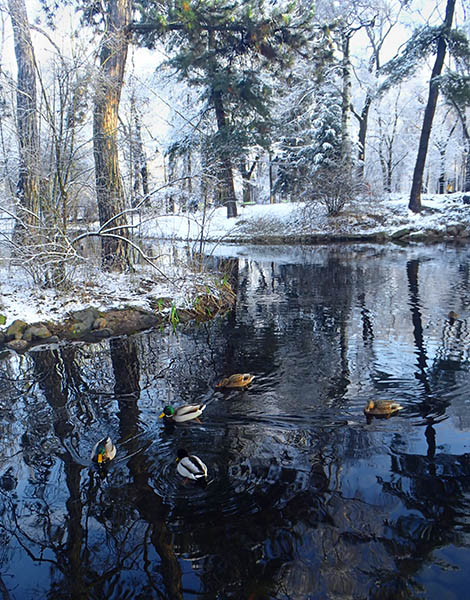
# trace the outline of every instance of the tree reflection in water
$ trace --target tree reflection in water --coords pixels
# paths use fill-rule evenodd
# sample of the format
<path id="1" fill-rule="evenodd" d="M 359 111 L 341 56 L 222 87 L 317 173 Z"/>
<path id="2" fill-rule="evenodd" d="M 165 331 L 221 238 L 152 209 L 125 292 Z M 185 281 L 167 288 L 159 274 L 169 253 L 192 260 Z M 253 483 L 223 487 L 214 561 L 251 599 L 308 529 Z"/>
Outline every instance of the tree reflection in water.
<path id="1" fill-rule="evenodd" d="M 466 412 L 469 364 L 466 315 L 468 258 L 466 250 L 391 251 L 385 247 L 344 247 L 302 250 L 302 256 L 230 261 L 232 276 L 238 276 L 236 308 L 226 318 L 168 333 L 156 332 L 89 345 L 75 344 L 2 359 L 0 385 L 1 449 L 0 478 L 2 597 L 67 599 L 110 598 L 296 600 L 339 597 L 389 599 L 440 598 L 443 588 L 451 599 L 464 597 L 468 548 L 470 461 L 464 435 L 470 426 Z M 196 451 L 207 462 L 213 481 L 205 490 L 183 485 L 175 473 L 175 449 L 183 445 Z M 208 403 L 201 422 L 178 425 L 168 432 L 157 419 L 164 404 Z M 369 399 L 399 400 L 406 408 L 398 417 L 367 423 L 361 410 Z M 95 441 L 108 433 L 116 443 L 118 456 L 101 472 L 88 459 Z M 222 392 L 214 387 L 222 375 L 250 371 L 257 375 L 250 390 Z M 460 317 L 448 319 L 449 301 Z"/>

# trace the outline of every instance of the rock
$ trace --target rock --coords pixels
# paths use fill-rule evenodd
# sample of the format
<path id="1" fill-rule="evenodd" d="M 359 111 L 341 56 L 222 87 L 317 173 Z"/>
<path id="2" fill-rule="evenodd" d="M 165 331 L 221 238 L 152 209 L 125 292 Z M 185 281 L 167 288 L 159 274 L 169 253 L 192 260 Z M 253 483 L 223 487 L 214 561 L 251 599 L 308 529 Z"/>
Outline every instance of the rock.
<path id="1" fill-rule="evenodd" d="M 107 323 L 106 319 L 104 317 L 100 317 L 96 319 L 95 320 L 93 324 L 92 329 L 93 330 L 98 330 L 102 329 L 106 327 Z"/>
<path id="2" fill-rule="evenodd" d="M 462 200 L 463 204 L 470 204 L 470 194 L 465 194 L 462 196 Z"/>
<path id="3" fill-rule="evenodd" d="M 20 340 L 22 337 L 24 331 L 27 327 L 27 323 L 21 320 L 17 319 L 10 324 L 6 331 L 6 339 L 9 340 L 15 339 L 16 340 Z"/>
<path id="4" fill-rule="evenodd" d="M 110 328 L 106 328 L 105 326 L 105 328 L 93 330 L 87 335 L 87 340 L 97 341 L 113 336 L 114 334 L 113 330 Z"/>
<path id="5" fill-rule="evenodd" d="M 54 335 L 51 335 L 50 337 L 45 340 L 41 343 L 35 343 L 30 349 L 31 352 L 37 351 L 41 351 L 45 349 L 49 349 L 52 345 L 59 344 L 60 340 L 58 336 Z"/>
<path id="6" fill-rule="evenodd" d="M 457 236 L 459 232 L 459 229 L 457 225 L 448 225 L 446 229 L 446 234 L 450 236 Z"/>
<path id="7" fill-rule="evenodd" d="M 426 231 L 412 231 L 409 236 L 409 240 L 414 242 L 423 241 L 425 242 L 428 238 L 428 235 Z"/>
<path id="8" fill-rule="evenodd" d="M 100 318 L 101 314 L 96 308 L 89 308 L 71 313 L 72 321 L 68 326 L 69 334 L 67 335 L 73 339 L 78 339 L 92 330 L 95 322 Z"/>
<path id="9" fill-rule="evenodd" d="M 402 228 L 404 229 L 397 230 L 394 232 L 392 232 L 391 236 L 390 236 L 392 240 L 395 239 L 399 239 L 406 236 L 410 234 L 410 229 L 408 228 Z"/>
<path id="10" fill-rule="evenodd" d="M 35 339 L 43 339 L 50 338 L 51 334 L 48 329 L 44 324 L 39 324 L 35 325 L 32 325 L 26 328 L 22 336 L 24 340 L 31 341 Z"/>
<path id="11" fill-rule="evenodd" d="M 29 343 L 25 340 L 21 339 L 15 339 L 10 341 L 6 344 L 8 348 L 9 348 L 16 351 L 17 352 L 23 352 L 29 347 Z"/>
<path id="12" fill-rule="evenodd" d="M 88 308 L 82 310 L 71 313 L 71 315 L 76 324 L 81 331 L 91 330 L 96 319 L 100 318 L 100 313 L 97 309 L 93 308 Z"/>

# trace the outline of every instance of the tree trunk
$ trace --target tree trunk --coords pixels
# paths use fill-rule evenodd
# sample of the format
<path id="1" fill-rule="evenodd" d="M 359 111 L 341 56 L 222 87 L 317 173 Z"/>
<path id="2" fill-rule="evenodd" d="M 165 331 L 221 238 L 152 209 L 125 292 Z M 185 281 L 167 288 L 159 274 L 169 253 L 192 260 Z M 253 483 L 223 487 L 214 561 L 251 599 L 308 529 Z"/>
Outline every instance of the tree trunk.
<path id="1" fill-rule="evenodd" d="M 464 162 L 464 171 L 463 192 L 470 192 L 470 138 L 466 138 L 466 150 Z"/>
<path id="2" fill-rule="evenodd" d="M 248 167 L 247 162 L 248 159 L 244 158 L 240 161 L 240 165 L 239 167 L 242 178 L 243 186 L 243 203 L 246 204 L 251 201 L 251 183 L 250 185 L 252 175 L 257 164 L 258 164 L 259 156 L 257 156 L 250 167 Z"/>
<path id="3" fill-rule="evenodd" d="M 141 122 L 139 113 L 137 112 L 135 96 L 131 96 L 131 123 L 129 129 L 130 144 L 131 164 L 131 168 L 133 175 L 132 197 L 131 204 L 133 207 L 137 205 L 143 197 L 147 196 L 149 192 L 148 181 L 148 174 L 147 159 L 142 139 Z"/>
<path id="4" fill-rule="evenodd" d="M 221 161 L 221 170 L 220 174 L 221 184 L 221 204 L 225 205 L 227 209 L 227 218 L 236 217 L 237 215 L 236 199 L 234 185 L 232 164 L 228 149 L 224 148 L 222 152 Z M 212 96 L 217 120 L 218 132 L 224 137 L 227 129 L 225 113 L 220 92 L 214 92 Z"/>
<path id="5" fill-rule="evenodd" d="M 359 126 L 358 143 L 359 147 L 358 158 L 358 176 L 361 180 L 364 176 L 365 164 L 365 159 L 366 137 L 368 125 L 368 118 L 369 112 L 372 102 L 372 97 L 368 94 L 367 94 L 364 105 L 362 109 L 361 114 L 359 118 Z"/>
<path id="6" fill-rule="evenodd" d="M 25 225 L 32 225 L 38 228 L 39 204 L 40 191 L 39 186 L 39 144 L 37 114 L 37 102 L 35 60 L 25 2 L 24 0 L 9 0 L 9 10 L 13 27 L 15 52 L 18 72 L 17 81 L 17 108 L 16 106 L 19 150 L 19 169 L 16 193 L 19 208 L 22 212 L 19 216 Z M 15 225 L 15 237 L 23 238 L 25 233 L 24 228 L 19 229 Z"/>
<path id="7" fill-rule="evenodd" d="M 342 51 L 343 55 L 342 68 L 342 77 L 343 81 L 342 96 L 342 122 L 341 126 L 342 136 L 342 159 L 347 170 L 350 171 L 352 162 L 351 147 L 351 142 L 349 132 L 351 97 L 351 73 L 350 50 L 350 43 L 351 33 L 344 31 L 342 41 Z"/>
<path id="8" fill-rule="evenodd" d="M 461 120 L 462 127 L 464 140 L 464 152 L 463 173 L 462 192 L 470 192 L 470 134 L 467 126 L 467 122 L 464 113 L 459 113 Z"/>
<path id="9" fill-rule="evenodd" d="M 269 194 L 270 204 L 274 204 L 274 192 L 273 194 L 274 184 L 273 168 L 272 155 L 270 151 L 268 155 L 269 165 Z"/>
<path id="10" fill-rule="evenodd" d="M 438 194 L 444 194 L 446 191 L 446 180 L 445 157 L 445 151 L 444 149 L 440 149 L 440 173 L 438 181 Z"/>
<path id="11" fill-rule="evenodd" d="M 386 165 L 386 174 L 385 187 L 385 191 L 390 192 L 388 193 L 392 192 L 392 187 L 393 165 L 393 156 L 390 148 L 390 151 L 387 158 Z"/>
<path id="12" fill-rule="evenodd" d="M 167 204 L 166 209 L 169 214 L 174 214 L 176 211 L 176 209 L 173 186 L 173 181 L 175 177 L 176 167 L 176 161 L 174 153 L 170 153 L 168 160 L 168 181 L 170 192 L 167 198 Z"/>
<path id="13" fill-rule="evenodd" d="M 429 85 L 429 93 L 424 115 L 417 157 L 413 177 L 409 203 L 409 209 L 416 213 L 421 212 L 421 194 L 423 182 L 423 176 L 430 135 L 439 91 L 439 87 L 438 78 L 441 73 L 446 52 L 446 42 L 445 35 L 450 30 L 453 18 L 455 4 L 455 0 L 447 0 L 446 12 L 443 26 L 443 30 L 439 38 L 435 63 L 433 68 Z"/>
<path id="14" fill-rule="evenodd" d="M 97 86 L 94 109 L 93 132 L 96 188 L 100 226 L 107 224 L 105 228 L 109 233 L 102 236 L 102 262 L 104 267 L 124 269 L 129 265 L 129 247 L 124 238 L 128 236 L 126 216 L 121 214 L 124 209 L 124 194 L 119 167 L 118 152 L 118 113 L 129 40 L 127 31 L 131 15 L 131 0 L 110 0 L 106 3 L 107 11 L 105 16 L 106 26 L 105 33 L 101 43 L 100 60 L 100 70 Z"/>

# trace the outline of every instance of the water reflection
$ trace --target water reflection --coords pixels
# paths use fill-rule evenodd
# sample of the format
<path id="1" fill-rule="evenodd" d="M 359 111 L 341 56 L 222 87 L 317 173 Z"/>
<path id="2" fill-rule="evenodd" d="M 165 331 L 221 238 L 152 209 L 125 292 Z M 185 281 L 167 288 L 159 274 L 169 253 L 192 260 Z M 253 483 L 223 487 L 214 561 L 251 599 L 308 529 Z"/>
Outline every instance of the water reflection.
<path id="1" fill-rule="evenodd" d="M 156 332 L 89 345 L 77 344 L 5 358 L 0 364 L 0 423 L 1 429 L 0 496 L 2 553 L 0 590 L 3 598 L 126 598 L 296 600 L 337 597 L 366 598 L 442 598 L 464 598 L 469 544 L 470 453 L 468 439 L 469 348 L 467 339 L 468 253 L 465 249 L 408 249 L 345 246 L 302 250 L 303 255 L 253 255 L 251 259 L 223 257 L 237 281 L 237 305 L 228 316 L 209 323 L 181 328 L 176 334 Z M 208 465 L 211 482 L 205 489 L 184 484 L 176 472 L 176 448 L 190 448 Z M 158 417 L 164 405 L 207 403 L 200 420 L 165 428 Z M 389 419 L 367 421 L 362 411 L 369 400 L 396 400 L 406 408 Z M 107 434 L 117 446 L 116 458 L 100 470 L 90 462 L 91 447 Z M 257 377 L 247 390 L 220 390 L 214 386 L 223 376 L 236 372 L 253 372 Z M 449 319 L 450 307 L 458 314 Z"/>

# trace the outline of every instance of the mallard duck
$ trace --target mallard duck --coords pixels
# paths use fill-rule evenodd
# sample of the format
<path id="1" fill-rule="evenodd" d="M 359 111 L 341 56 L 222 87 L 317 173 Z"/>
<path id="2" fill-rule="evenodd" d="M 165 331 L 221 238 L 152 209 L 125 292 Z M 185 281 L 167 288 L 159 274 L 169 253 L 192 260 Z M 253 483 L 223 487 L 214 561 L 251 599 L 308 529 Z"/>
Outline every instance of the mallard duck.
<path id="1" fill-rule="evenodd" d="M 207 475 L 208 471 L 207 467 L 200 458 L 194 455 L 190 455 L 186 449 L 180 448 L 177 452 L 177 470 L 178 474 L 187 479 L 197 482 L 198 484 L 205 485 L 207 484 Z"/>
<path id="2" fill-rule="evenodd" d="M 242 374 L 233 374 L 228 377 L 221 380 L 215 387 L 228 388 L 244 388 L 248 386 L 254 379 L 254 375 L 247 373 Z"/>
<path id="3" fill-rule="evenodd" d="M 170 422 L 183 422 L 191 420 L 195 420 L 199 421 L 198 417 L 202 414 L 206 407 L 205 403 L 198 405 L 184 405 L 176 408 L 176 409 L 171 406 L 165 406 L 162 413 L 159 416 L 159 418 L 164 418 Z"/>
<path id="4" fill-rule="evenodd" d="M 371 416 L 388 418 L 397 412 L 405 408 L 397 402 L 393 401 L 378 400 L 376 401 L 370 400 L 364 409 L 365 415 L 369 417 Z"/>
<path id="5" fill-rule="evenodd" d="M 110 461 L 114 459 L 116 455 L 116 448 L 109 436 L 106 437 L 96 443 L 92 451 L 91 456 L 92 461 L 96 462 L 99 464 Z"/>

